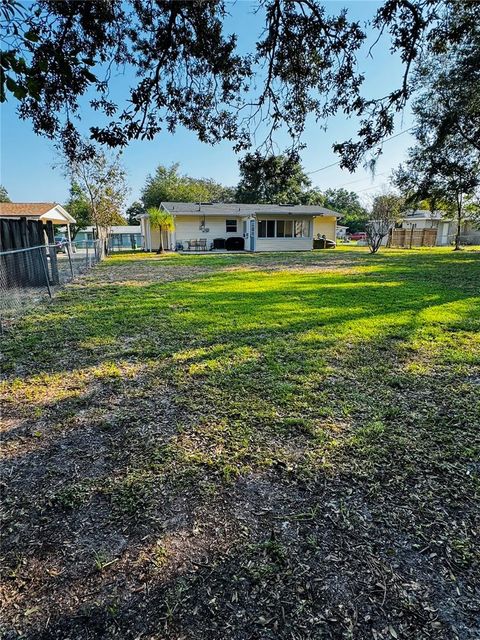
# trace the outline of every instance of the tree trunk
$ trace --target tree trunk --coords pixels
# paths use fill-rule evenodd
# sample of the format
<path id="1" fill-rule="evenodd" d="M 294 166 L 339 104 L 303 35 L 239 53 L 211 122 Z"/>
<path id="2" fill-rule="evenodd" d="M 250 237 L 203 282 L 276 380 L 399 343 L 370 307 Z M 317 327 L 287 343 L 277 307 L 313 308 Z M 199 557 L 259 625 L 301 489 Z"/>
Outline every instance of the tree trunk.
<path id="1" fill-rule="evenodd" d="M 460 242 L 461 229 L 462 213 L 462 197 L 460 194 L 457 198 L 457 225 L 455 239 L 455 244 L 454 251 L 458 251 L 462 249 Z"/>
<path id="2" fill-rule="evenodd" d="M 161 254 L 165 253 L 163 245 L 163 235 L 162 237 L 163 228 L 161 227 L 159 227 L 159 247 L 157 253 L 157 254 Z"/>

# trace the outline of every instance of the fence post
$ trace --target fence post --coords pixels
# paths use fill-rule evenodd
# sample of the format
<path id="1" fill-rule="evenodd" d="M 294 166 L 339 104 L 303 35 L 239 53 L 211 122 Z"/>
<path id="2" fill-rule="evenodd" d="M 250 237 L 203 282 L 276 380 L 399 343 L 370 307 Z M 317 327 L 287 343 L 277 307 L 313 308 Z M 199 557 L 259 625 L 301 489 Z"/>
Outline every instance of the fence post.
<path id="1" fill-rule="evenodd" d="M 53 284 L 59 284 L 59 276 L 57 258 L 53 225 L 52 221 L 48 221 L 46 225 L 46 231 L 48 239 L 49 249 L 49 253 L 51 269 L 52 279 Z"/>
<path id="2" fill-rule="evenodd" d="M 67 251 L 72 280 L 73 280 L 74 276 L 74 272 L 71 254 L 71 242 L 66 245 L 67 247 Z"/>
<path id="3" fill-rule="evenodd" d="M 42 249 L 44 248 L 39 248 L 42 260 L 43 269 L 48 292 L 50 298 L 52 298 L 51 286 L 49 281 L 48 270 L 46 261 L 46 257 Z"/>
<path id="4" fill-rule="evenodd" d="M 88 239 L 86 242 L 86 268 L 87 270 L 89 266 L 88 255 Z"/>

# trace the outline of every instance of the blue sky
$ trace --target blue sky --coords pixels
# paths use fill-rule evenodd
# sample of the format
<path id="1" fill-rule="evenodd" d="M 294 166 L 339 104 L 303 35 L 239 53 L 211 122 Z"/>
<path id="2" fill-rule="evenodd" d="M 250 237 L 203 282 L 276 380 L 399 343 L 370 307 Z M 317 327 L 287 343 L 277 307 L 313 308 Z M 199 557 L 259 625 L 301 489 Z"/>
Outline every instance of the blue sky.
<path id="1" fill-rule="evenodd" d="M 33 134 L 30 122 L 18 120 L 15 110 L 15 102 L 11 100 L 1 107 L 0 156 L 0 181 L 7 189 L 12 201 L 51 201 L 64 202 L 68 194 L 68 183 L 57 169 L 53 169 L 55 155 L 52 142 Z M 238 158 L 229 143 L 222 143 L 214 147 L 200 143 L 192 133 L 180 128 L 174 135 L 161 134 L 153 141 L 135 141 L 123 152 L 123 161 L 128 173 L 128 180 L 131 190 L 129 201 L 137 200 L 146 177 L 159 164 L 180 163 L 181 171 L 196 177 L 210 177 L 227 185 L 234 185 L 238 180 Z M 387 183 L 390 172 L 404 157 L 412 138 L 408 132 L 384 143 L 384 152 L 378 163 L 375 179 L 362 167 L 353 175 L 337 166 L 310 174 L 313 185 L 322 189 L 342 187 L 357 191 L 365 202 L 379 189 Z M 308 122 L 305 137 L 306 146 L 301 155 L 306 171 L 313 172 L 338 160 L 331 148 L 334 142 L 346 139 L 355 133 L 355 122 L 339 115 L 329 120 L 327 130 L 323 131 L 315 122 Z M 372 60 L 367 55 L 369 43 L 359 54 L 359 64 L 366 74 L 365 89 L 371 95 L 383 95 L 398 84 L 401 74 L 401 65 L 397 57 L 391 55 L 388 49 L 388 41 L 382 39 L 375 47 Z M 261 27 L 260 16 L 254 14 L 255 3 L 250 0 L 240 0 L 231 4 L 227 30 L 238 34 L 240 48 L 252 47 Z M 348 9 L 350 17 L 363 23 L 373 15 L 380 2 L 358 0 L 351 2 L 325 2 L 326 8 L 331 13 L 337 13 L 343 6 Z M 410 113 L 407 108 L 397 119 L 395 134 L 407 129 L 412 125 Z M 130 75 L 116 77 L 117 90 L 132 80 Z M 85 112 L 82 125 L 86 127 L 91 123 L 90 114 Z M 278 141 L 280 151 L 287 140 L 280 135 Z"/>

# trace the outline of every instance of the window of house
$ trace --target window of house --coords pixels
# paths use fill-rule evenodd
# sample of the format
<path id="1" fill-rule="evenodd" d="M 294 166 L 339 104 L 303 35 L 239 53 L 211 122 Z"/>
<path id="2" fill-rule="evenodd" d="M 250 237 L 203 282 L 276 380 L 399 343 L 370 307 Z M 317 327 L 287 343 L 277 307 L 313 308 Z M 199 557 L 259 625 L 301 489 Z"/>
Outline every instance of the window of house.
<path id="1" fill-rule="evenodd" d="M 258 220 L 258 238 L 281 238 L 304 237 L 309 237 L 310 223 L 307 221 L 279 220 Z"/>
<path id="2" fill-rule="evenodd" d="M 231 219 L 233 220 L 226 220 L 226 232 L 229 233 L 236 233 L 237 231 L 237 220 Z"/>
<path id="3" fill-rule="evenodd" d="M 302 220 L 296 220 L 294 223 L 294 236 L 297 237 L 304 237 L 307 235 L 306 230 L 306 223 Z"/>
<path id="4" fill-rule="evenodd" d="M 265 237 L 271 238 L 275 237 L 275 226 L 276 220 L 258 220 L 258 237 L 261 238 L 267 238 Z"/>
<path id="5" fill-rule="evenodd" d="M 277 220 L 277 238 L 291 238 L 292 236 L 293 225 L 293 221 L 289 220 Z"/>

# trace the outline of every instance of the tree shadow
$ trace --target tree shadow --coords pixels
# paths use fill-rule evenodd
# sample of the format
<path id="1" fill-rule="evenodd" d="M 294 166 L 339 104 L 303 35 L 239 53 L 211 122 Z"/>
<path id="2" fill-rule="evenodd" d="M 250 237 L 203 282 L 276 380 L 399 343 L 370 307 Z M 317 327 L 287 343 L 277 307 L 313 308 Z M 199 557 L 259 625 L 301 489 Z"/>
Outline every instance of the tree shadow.
<path id="1" fill-rule="evenodd" d="M 290 637 L 294 627 L 302 637 L 338 637 L 354 629 L 359 637 L 392 625 L 400 637 L 453 637 L 452 623 L 467 633 L 475 627 L 471 615 L 457 608 L 460 599 L 444 568 L 452 565 L 466 585 L 473 584 L 474 570 L 459 565 L 459 553 L 469 557 L 475 510 L 465 499 L 474 477 L 464 475 L 475 453 L 468 450 L 478 407 L 473 384 L 465 387 L 463 369 L 449 372 L 453 335 L 463 361 L 468 353 L 477 358 L 479 344 L 471 339 L 479 322 L 476 289 L 440 278 L 416 276 L 404 258 L 393 265 L 384 257 L 364 271 L 358 268 L 338 274 L 253 270 L 204 273 L 190 281 L 128 285 L 92 281 L 64 293 L 41 319 L 36 314 L 26 319 L 5 354 L 17 374 L 4 381 L 12 402 L 6 413 L 26 420 L 12 440 L 29 429 L 36 444 L 8 460 L 3 474 L 7 516 L 3 545 L 12 595 L 31 585 L 20 604 L 25 610 L 42 604 L 19 623 L 30 637 L 175 637 Z M 78 395 L 45 398 L 46 389 L 64 379 L 64 390 Z M 440 600 L 443 608 L 437 629 L 424 609 Z M 104 570 L 95 568 L 95 552 L 99 563 L 115 562 Z M 461 548 L 453 553 L 446 531 Z M 155 556 L 158 540 L 167 559 Z"/>

